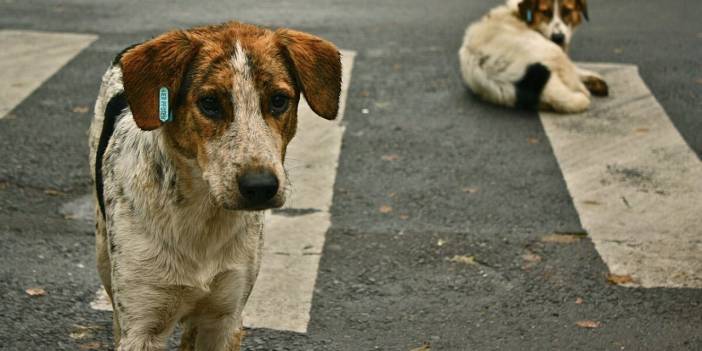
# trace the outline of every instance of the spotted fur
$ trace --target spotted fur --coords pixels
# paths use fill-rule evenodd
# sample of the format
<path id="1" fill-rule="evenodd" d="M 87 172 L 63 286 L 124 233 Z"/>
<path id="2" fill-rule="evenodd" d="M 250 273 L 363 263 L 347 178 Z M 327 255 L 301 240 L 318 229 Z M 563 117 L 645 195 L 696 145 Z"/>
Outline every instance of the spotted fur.
<path id="1" fill-rule="evenodd" d="M 274 31 L 239 23 L 227 24 L 170 32 L 127 49 L 119 55 L 103 77 L 90 134 L 90 160 L 95 189 L 97 226 L 96 231 L 97 267 L 114 309 L 114 336 L 118 350 L 160 350 L 178 322 L 184 326 L 181 350 L 238 350 L 243 335 L 241 315 L 258 273 L 263 236 L 263 209 L 283 206 L 288 188 L 284 163 L 286 146 L 295 135 L 299 98 L 302 93 L 320 116 L 331 120 L 337 115 L 341 75 L 340 53 L 331 43 L 309 34 L 287 30 Z M 236 184 L 241 175 L 252 171 L 264 171 L 272 174 L 280 185 L 275 195 L 264 203 L 255 204 L 241 194 Z M 158 118 L 158 89 L 167 87 L 175 121 L 163 125 Z M 277 94 L 289 97 L 287 109 L 280 113 L 271 113 L 271 97 Z M 218 103 L 217 116 L 208 115 L 202 107 L 203 95 Z M 114 111 L 122 95 L 129 105 Z"/>

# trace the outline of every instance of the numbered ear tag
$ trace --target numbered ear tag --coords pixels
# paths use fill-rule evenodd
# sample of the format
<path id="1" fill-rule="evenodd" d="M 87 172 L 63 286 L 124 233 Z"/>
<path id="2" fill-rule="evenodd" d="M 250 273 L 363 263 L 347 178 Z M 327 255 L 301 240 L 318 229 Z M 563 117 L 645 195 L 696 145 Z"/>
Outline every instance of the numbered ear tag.
<path id="1" fill-rule="evenodd" d="M 533 21 L 533 17 L 532 10 L 527 10 L 526 15 L 526 19 L 528 23 L 531 23 Z"/>
<path id="2" fill-rule="evenodd" d="M 172 111 L 169 111 L 169 92 L 167 87 L 161 87 L 159 91 L 159 118 L 161 122 L 166 123 L 173 121 L 173 116 Z"/>

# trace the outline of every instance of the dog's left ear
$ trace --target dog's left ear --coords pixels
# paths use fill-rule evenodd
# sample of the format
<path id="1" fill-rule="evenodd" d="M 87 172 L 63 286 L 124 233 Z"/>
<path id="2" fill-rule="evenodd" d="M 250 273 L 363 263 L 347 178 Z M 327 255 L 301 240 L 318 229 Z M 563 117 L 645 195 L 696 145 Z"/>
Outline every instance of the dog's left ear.
<path id="1" fill-rule="evenodd" d="M 587 4 L 587 0 L 576 0 L 577 5 L 584 18 L 587 20 L 585 21 L 589 21 L 588 8 Z"/>
<path id="2" fill-rule="evenodd" d="M 310 34 L 287 29 L 278 29 L 276 33 L 279 45 L 283 51 L 287 53 L 295 71 L 296 77 L 301 86 L 301 90 L 313 111 L 320 116 L 329 120 L 335 119 L 338 114 L 342 74 L 340 52 L 332 43 Z"/>
<path id="3" fill-rule="evenodd" d="M 125 52 L 120 59 L 124 89 L 127 100 L 134 119 L 139 128 L 143 130 L 152 130 L 161 126 L 161 121 L 159 117 L 159 90 L 165 87 L 168 91 L 169 110 L 174 109 L 174 103 L 188 66 L 197 53 L 199 46 L 185 31 L 174 31 L 162 35 L 134 47 Z"/>

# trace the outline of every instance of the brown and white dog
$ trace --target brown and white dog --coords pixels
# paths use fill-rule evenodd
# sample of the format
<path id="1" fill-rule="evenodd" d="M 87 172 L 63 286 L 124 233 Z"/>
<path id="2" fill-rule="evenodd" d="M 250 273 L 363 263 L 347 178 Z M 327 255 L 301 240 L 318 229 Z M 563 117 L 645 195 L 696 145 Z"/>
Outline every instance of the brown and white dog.
<path id="1" fill-rule="evenodd" d="M 284 166 L 286 147 L 296 132 L 298 102 L 302 93 L 314 112 L 325 119 L 334 119 L 338 112 L 341 83 L 340 53 L 333 44 L 310 34 L 284 29 L 274 31 L 239 23 L 226 24 L 170 32 L 129 48 L 119 55 L 103 77 L 90 133 L 90 161 L 97 205 L 96 247 L 98 272 L 114 306 L 114 336 L 118 350 L 161 350 L 177 323 L 183 323 L 181 350 L 239 350 L 242 335 L 242 311 L 258 274 L 262 243 L 263 210 L 282 206 L 289 188 Z M 159 118 L 164 109 L 172 111 L 173 121 L 165 123 Z M 159 100 L 159 91 L 165 92 L 166 104 Z"/>
<path id="2" fill-rule="evenodd" d="M 563 113 L 581 112 L 589 108 L 591 95 L 608 96 L 608 85 L 597 73 L 578 68 L 569 58 L 567 52 L 575 29 L 584 20 L 588 19 L 587 0 L 510 0 L 505 4 L 494 9 L 466 30 L 463 44 L 459 51 L 459 59 L 463 79 L 470 89 L 485 100 L 498 104 L 530 109 L 541 108 Z"/>

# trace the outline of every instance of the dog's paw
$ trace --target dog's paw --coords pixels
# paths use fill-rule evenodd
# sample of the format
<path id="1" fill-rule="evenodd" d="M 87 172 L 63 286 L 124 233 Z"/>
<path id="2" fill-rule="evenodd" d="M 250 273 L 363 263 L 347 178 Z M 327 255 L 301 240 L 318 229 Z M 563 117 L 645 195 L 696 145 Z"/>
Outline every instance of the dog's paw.
<path id="1" fill-rule="evenodd" d="M 583 78 L 583 84 L 585 85 L 592 95 L 601 97 L 605 97 L 609 95 L 609 91 L 608 84 L 602 79 L 598 77 L 592 76 L 588 76 Z"/>

